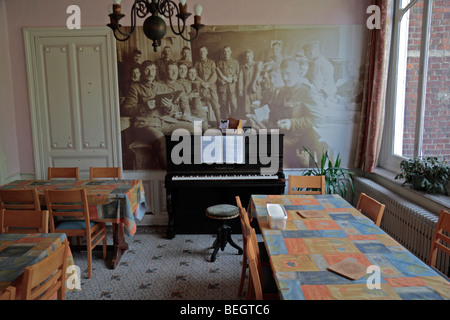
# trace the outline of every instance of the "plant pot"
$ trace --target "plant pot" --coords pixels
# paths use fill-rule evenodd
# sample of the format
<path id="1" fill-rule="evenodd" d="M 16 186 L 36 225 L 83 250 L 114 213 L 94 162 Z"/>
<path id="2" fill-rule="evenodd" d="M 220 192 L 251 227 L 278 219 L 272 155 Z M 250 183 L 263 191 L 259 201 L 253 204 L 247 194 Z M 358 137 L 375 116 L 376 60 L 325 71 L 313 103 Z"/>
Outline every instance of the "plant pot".
<path id="1" fill-rule="evenodd" d="M 425 186 L 424 181 L 425 178 L 421 175 L 417 174 L 412 174 L 411 177 L 411 182 L 413 189 L 421 191 L 425 191 L 426 190 Z"/>

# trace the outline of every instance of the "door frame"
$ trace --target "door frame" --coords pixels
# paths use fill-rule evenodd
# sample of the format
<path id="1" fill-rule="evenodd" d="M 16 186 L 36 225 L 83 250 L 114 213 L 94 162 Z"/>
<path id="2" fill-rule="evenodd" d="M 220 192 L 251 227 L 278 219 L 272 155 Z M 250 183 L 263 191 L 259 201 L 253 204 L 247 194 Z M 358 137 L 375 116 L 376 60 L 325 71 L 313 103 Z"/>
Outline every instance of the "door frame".
<path id="1" fill-rule="evenodd" d="M 66 28 L 54 27 L 42 27 L 38 28 L 23 28 L 25 50 L 29 100 L 32 131 L 34 161 L 35 165 L 36 179 L 43 179 L 47 173 L 47 168 L 44 164 L 43 157 L 43 144 L 44 140 L 40 128 L 41 118 L 40 109 L 41 111 L 38 86 L 39 81 L 37 71 L 35 43 L 36 39 L 43 37 L 86 37 L 105 36 L 107 45 L 106 50 L 109 68 L 108 69 L 110 82 L 109 85 L 109 92 L 111 104 L 111 113 L 112 147 L 114 151 L 112 155 L 115 166 L 122 167 L 121 144 L 120 117 L 119 95 L 118 90 L 117 56 L 116 42 L 111 30 L 106 27 L 84 27 L 80 29 L 70 30 Z"/>

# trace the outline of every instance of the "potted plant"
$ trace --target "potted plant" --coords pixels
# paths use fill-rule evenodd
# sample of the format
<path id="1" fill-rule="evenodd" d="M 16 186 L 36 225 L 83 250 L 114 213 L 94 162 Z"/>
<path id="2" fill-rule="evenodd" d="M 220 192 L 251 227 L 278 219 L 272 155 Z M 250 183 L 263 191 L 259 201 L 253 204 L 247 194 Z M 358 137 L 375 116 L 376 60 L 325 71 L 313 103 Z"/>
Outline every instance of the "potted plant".
<path id="1" fill-rule="evenodd" d="M 437 156 L 421 156 L 401 161 L 400 166 L 401 173 L 395 176 L 395 179 L 405 179 L 402 185 L 409 184 L 415 189 L 424 191 L 428 193 L 439 193 L 448 195 L 447 188 L 446 188 L 449 180 L 450 172 L 450 166 L 445 161 L 441 162 Z"/>
<path id="2" fill-rule="evenodd" d="M 338 194 L 344 197 L 347 195 L 348 191 L 347 181 L 350 186 L 354 196 L 354 189 L 352 177 L 353 173 L 347 169 L 340 166 L 341 162 L 340 154 L 338 154 L 334 163 L 328 154 L 328 151 L 325 151 L 322 155 L 320 165 L 318 164 L 311 153 L 304 147 L 302 148 L 308 153 L 314 164 L 315 168 L 305 170 L 302 175 L 309 176 L 313 176 L 324 175 L 326 184 L 326 194 Z"/>

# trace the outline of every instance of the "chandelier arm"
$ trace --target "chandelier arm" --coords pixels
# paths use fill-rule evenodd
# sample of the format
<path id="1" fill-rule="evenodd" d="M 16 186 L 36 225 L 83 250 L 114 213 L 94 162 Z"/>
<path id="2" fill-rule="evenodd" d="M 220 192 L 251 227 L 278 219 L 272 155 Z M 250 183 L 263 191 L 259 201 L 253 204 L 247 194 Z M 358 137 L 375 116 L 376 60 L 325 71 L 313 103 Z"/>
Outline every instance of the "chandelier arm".
<path id="1" fill-rule="evenodd" d="M 169 0 L 161 0 L 159 1 L 158 2 L 158 12 L 166 18 L 170 18 L 169 19 L 174 15 L 176 9 L 176 15 L 179 15 L 180 13 L 178 6 L 173 1 Z"/>
<path id="2" fill-rule="evenodd" d="M 116 40 L 121 41 L 127 41 L 131 36 L 131 34 L 127 35 L 129 36 L 123 36 L 125 37 L 121 38 L 117 35 L 117 29 L 113 31 L 114 36 Z M 121 34 L 123 33 L 118 32 Z"/>
<path id="3" fill-rule="evenodd" d="M 169 21 L 170 27 L 173 33 L 176 35 L 183 37 L 183 35 L 182 35 L 185 29 L 186 24 L 184 20 L 177 17 L 178 22 L 177 25 L 178 33 L 175 29 L 172 22 L 172 17 L 169 17 Z M 180 30 L 180 27 L 180 19 L 182 23 L 182 26 Z"/>
<path id="4" fill-rule="evenodd" d="M 148 5 L 146 0 L 135 0 L 135 1 L 132 7 L 132 15 L 134 10 L 135 19 L 136 18 L 136 14 L 139 18 L 145 18 L 151 10 L 150 9 L 149 5 Z"/>
<path id="5" fill-rule="evenodd" d="M 179 34 L 180 37 L 186 41 L 190 42 L 195 40 L 195 38 L 196 40 L 199 34 L 199 30 L 197 29 L 195 29 L 196 31 L 195 35 L 193 37 L 187 38 L 182 34 Z"/>
<path id="6" fill-rule="evenodd" d="M 136 0 L 132 7 L 130 15 L 131 15 L 130 20 L 131 18 L 131 28 L 129 33 L 126 32 L 121 30 L 121 25 L 117 22 L 116 28 L 114 30 L 114 34 L 116 39 L 120 41 L 124 41 L 128 40 L 135 31 L 136 27 L 136 19 L 137 14 L 138 16 L 140 15 L 136 13 L 141 10 L 142 6 L 140 4 L 140 8 L 136 12 L 136 5 L 142 0 Z M 124 37 L 125 38 L 121 38 L 117 37 L 117 32 Z"/>

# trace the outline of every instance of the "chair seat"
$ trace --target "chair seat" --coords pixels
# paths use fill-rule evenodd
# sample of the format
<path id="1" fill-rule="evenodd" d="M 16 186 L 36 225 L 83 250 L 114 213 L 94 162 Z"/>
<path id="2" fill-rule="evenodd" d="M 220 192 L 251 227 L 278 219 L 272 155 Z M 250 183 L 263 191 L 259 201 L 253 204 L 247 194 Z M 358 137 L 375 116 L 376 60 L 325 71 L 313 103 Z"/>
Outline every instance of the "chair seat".
<path id="1" fill-rule="evenodd" d="M 221 204 L 217 205 L 211 206 L 206 209 L 206 215 L 211 218 L 216 219 L 231 219 L 235 218 L 239 216 L 239 210 L 237 206 L 226 204 Z"/>
<path id="2" fill-rule="evenodd" d="M 67 221 L 63 221 L 56 226 L 55 230 L 68 230 L 81 229 L 85 229 L 86 227 L 85 221 L 83 220 L 71 220 Z M 91 221 L 90 224 L 91 229 L 95 224 L 96 223 Z"/>

